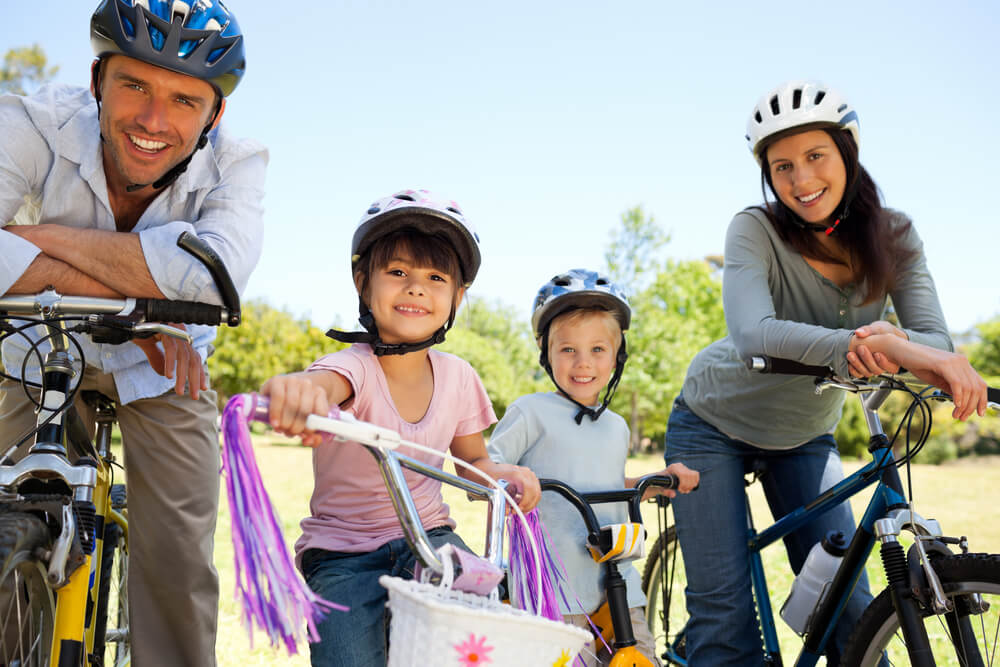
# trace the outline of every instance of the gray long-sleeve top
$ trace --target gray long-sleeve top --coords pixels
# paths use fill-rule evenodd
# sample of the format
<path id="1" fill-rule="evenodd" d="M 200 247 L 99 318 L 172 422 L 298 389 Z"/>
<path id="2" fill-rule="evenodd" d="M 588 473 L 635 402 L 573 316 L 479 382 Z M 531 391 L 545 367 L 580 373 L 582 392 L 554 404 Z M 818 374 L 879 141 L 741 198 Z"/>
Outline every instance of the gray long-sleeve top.
<path id="1" fill-rule="evenodd" d="M 747 371 L 743 359 L 760 354 L 791 359 L 814 365 L 830 365 L 839 375 L 848 376 L 847 352 L 853 329 L 883 318 L 886 305 L 885 296 L 863 305 L 863 285 L 839 287 L 814 270 L 797 251 L 783 241 L 761 210 L 747 209 L 735 215 L 726 235 L 723 294 L 728 336 L 702 349 L 691 363 L 682 389 L 685 401 L 697 415 L 731 437 L 765 449 L 788 449 L 834 430 L 841 414 L 844 392 L 828 391 L 816 396 L 811 378 L 783 375 L 764 375 Z M 912 226 L 902 239 L 903 246 L 916 251 L 902 270 L 890 295 L 902 327 L 912 341 L 941 349 L 953 350 L 933 281 L 927 268 L 921 240 Z M 901 213 L 891 212 L 895 224 L 908 221 Z"/>

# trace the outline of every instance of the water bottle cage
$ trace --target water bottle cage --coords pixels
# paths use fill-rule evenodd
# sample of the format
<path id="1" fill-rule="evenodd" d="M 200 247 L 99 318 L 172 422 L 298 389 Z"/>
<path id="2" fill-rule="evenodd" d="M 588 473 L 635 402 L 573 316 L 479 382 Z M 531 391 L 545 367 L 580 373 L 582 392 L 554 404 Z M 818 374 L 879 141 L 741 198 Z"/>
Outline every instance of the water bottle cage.
<path id="1" fill-rule="evenodd" d="M 645 553 L 645 531 L 641 523 L 623 523 L 610 525 L 602 527 L 595 544 L 592 536 L 587 546 L 594 561 L 598 563 L 603 563 L 609 561 L 628 561 L 643 557 Z"/>

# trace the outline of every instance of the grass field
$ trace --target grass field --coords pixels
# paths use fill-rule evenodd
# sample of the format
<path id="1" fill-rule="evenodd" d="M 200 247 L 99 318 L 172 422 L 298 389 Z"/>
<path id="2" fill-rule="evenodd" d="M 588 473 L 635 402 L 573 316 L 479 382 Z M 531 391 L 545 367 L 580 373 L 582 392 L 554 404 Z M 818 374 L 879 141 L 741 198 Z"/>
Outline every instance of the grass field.
<path id="1" fill-rule="evenodd" d="M 996 520 L 996 500 L 1000 493 L 1000 462 L 981 460 L 943 466 L 913 466 L 913 480 L 916 510 L 925 517 L 939 519 L 947 535 L 970 535 L 970 546 L 973 551 L 1000 552 L 1000 521 Z M 252 650 L 246 630 L 241 626 L 240 611 L 233 599 L 233 555 L 229 529 L 229 509 L 223 492 L 216 543 L 216 562 L 222 585 L 217 652 L 219 667 L 244 667 L 280 664 L 294 666 L 308 666 L 308 648 L 302 647 L 305 655 L 288 657 L 282 649 L 271 649 L 264 634 L 256 633 Z M 299 535 L 298 522 L 308 512 L 308 501 L 312 489 L 310 451 L 289 441 L 268 437 L 256 438 L 256 455 L 266 486 L 280 515 L 289 547 Z M 446 498 L 459 525 L 459 531 L 472 547 L 481 548 L 485 522 L 484 503 L 468 503 L 462 494 L 446 488 Z M 774 545 L 765 551 L 765 562 L 775 614 L 789 592 L 793 578 L 781 546 Z M 751 488 L 751 501 L 757 526 L 766 526 L 771 519 L 758 484 Z M 798 650 L 798 639 L 779 618 L 779 636 L 786 662 L 792 661 Z M 662 460 L 653 455 L 629 460 L 628 475 L 638 475 L 662 468 Z M 873 590 L 878 591 L 884 586 L 876 559 L 869 568 Z M 858 514 L 869 496 L 864 492 L 853 505 Z M 651 513 L 646 520 L 647 529 L 655 533 L 656 521 Z M 859 464 L 847 462 L 844 467 L 852 471 Z"/>

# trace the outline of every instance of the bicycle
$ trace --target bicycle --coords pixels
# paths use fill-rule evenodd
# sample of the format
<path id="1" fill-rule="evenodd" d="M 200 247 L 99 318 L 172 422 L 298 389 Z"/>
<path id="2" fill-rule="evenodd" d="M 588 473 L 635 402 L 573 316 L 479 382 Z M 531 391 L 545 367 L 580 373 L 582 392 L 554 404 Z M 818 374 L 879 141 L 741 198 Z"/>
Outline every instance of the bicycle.
<path id="1" fill-rule="evenodd" d="M 874 483 L 875 490 L 835 575 L 804 624 L 803 647 L 794 665 L 814 665 L 824 653 L 841 613 L 878 539 L 888 585 L 870 604 L 855 627 L 841 660 L 844 665 L 877 665 L 885 654 L 892 661 L 906 661 L 914 665 L 954 664 L 983 665 L 1000 658 L 998 646 L 999 619 L 985 616 L 992 604 L 984 596 L 1000 596 L 1000 554 L 969 554 L 967 537 L 945 537 L 937 521 L 923 518 L 912 509 L 897 468 L 912 459 L 930 433 L 929 400 L 947 400 L 943 393 L 917 393 L 899 376 L 882 376 L 871 381 L 837 378 L 830 368 L 765 357 L 755 357 L 746 362 L 752 371 L 814 376 L 816 393 L 835 388 L 857 394 L 870 435 L 868 450 L 872 461 L 817 497 L 758 533 L 747 503 L 747 516 L 750 569 L 767 664 L 783 664 L 760 551 Z M 662 658 L 671 664 L 686 665 L 683 563 L 679 559 L 676 533 L 669 515 L 669 503 L 660 502 L 660 533 L 643 570 L 643 588 L 648 598 L 647 621 L 651 631 L 665 642 Z M 893 390 L 906 392 L 914 399 L 899 427 L 907 429 L 907 451 L 898 461 L 876 413 Z M 915 447 L 909 448 L 910 428 L 918 410 L 924 418 Z M 898 539 L 902 531 L 912 532 L 912 544 L 906 553 Z M 1000 390 L 989 388 L 988 400 L 994 408 L 1000 406 Z M 748 487 L 763 471 L 756 465 L 750 465 Z"/>
<path id="2" fill-rule="evenodd" d="M 605 572 L 604 585 L 607 600 L 593 616 L 592 620 L 603 641 L 612 651 L 609 667 L 652 667 L 652 663 L 636 649 L 636 641 L 628 604 L 626 583 L 618 569 L 618 564 L 643 557 L 645 537 L 640 507 L 641 500 L 646 490 L 651 487 L 670 489 L 676 488 L 680 482 L 675 475 L 662 476 L 653 474 L 640 477 L 634 488 L 580 493 L 564 482 L 552 479 L 539 479 L 541 490 L 557 493 L 570 503 L 580 514 L 587 528 L 587 544 L 595 560 L 603 564 Z M 601 526 L 593 510 L 592 504 L 627 503 L 630 524 Z"/>
<path id="3" fill-rule="evenodd" d="M 491 480 L 461 459 L 402 439 L 395 431 L 359 420 L 335 407 L 328 416 L 310 415 L 305 427 L 335 436 L 332 441 L 320 446 L 364 446 L 375 458 L 407 543 L 418 564 L 412 581 L 382 575 L 380 582 L 388 591 L 391 616 L 388 666 L 402 667 L 414 664 L 459 665 L 480 664 L 481 657 L 488 654 L 490 665 L 566 665 L 589 638 L 589 632 L 500 603 L 498 587 L 505 569 L 504 534 L 508 508 L 522 517 L 503 480 Z M 404 468 L 465 491 L 468 499 L 487 501 L 484 555 L 480 557 L 448 546 L 435 550 L 426 534 L 403 473 Z M 400 446 L 448 459 L 483 476 L 493 486 L 487 487 L 396 451 Z M 248 403 L 245 418 L 268 424 L 268 399 L 253 394 L 240 397 Z"/>
<path id="4" fill-rule="evenodd" d="M 38 410 L 37 426 L 5 449 L 0 462 L 0 587 L 6 594 L 0 597 L 0 664 L 19 667 L 129 665 L 131 661 L 126 580 L 128 573 L 128 525 L 125 486 L 114 482 L 115 457 L 111 449 L 112 430 L 116 419 L 114 402 L 97 392 L 82 392 L 81 399 L 95 410 L 96 434 L 92 441 L 73 403 L 80 387 L 71 380 L 86 365 L 81 346 L 69 333 L 89 334 L 96 343 L 118 344 L 159 333 L 191 342 L 189 334 L 161 322 L 238 326 L 240 319 L 239 297 L 221 259 L 195 235 L 184 232 L 176 244 L 197 258 L 210 270 L 225 306 L 154 299 L 112 299 L 64 296 L 50 289 L 36 295 L 0 297 L 0 337 L 23 334 L 29 327 L 42 327 L 45 332 L 28 353 L 42 359 L 42 383 L 26 380 L 27 355 L 19 380 Z M 11 457 L 15 449 L 34 439 L 27 454 L 15 463 Z M 43 360 L 39 346 L 46 341 L 51 345 Z M 38 399 L 28 389 L 38 390 Z"/>

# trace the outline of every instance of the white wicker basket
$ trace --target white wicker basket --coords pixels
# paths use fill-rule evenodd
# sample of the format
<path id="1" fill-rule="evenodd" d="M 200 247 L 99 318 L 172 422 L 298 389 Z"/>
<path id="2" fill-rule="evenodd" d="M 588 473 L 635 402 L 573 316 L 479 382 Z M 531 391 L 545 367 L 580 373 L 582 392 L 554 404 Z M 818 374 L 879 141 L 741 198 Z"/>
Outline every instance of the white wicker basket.
<path id="1" fill-rule="evenodd" d="M 389 593 L 388 606 L 392 613 L 390 627 L 390 643 L 388 667 L 412 667 L 416 665 L 430 665 L 448 667 L 569 667 L 578 652 L 592 638 L 590 633 L 582 629 L 533 615 L 488 598 L 443 587 L 382 575 L 379 580 Z"/>

